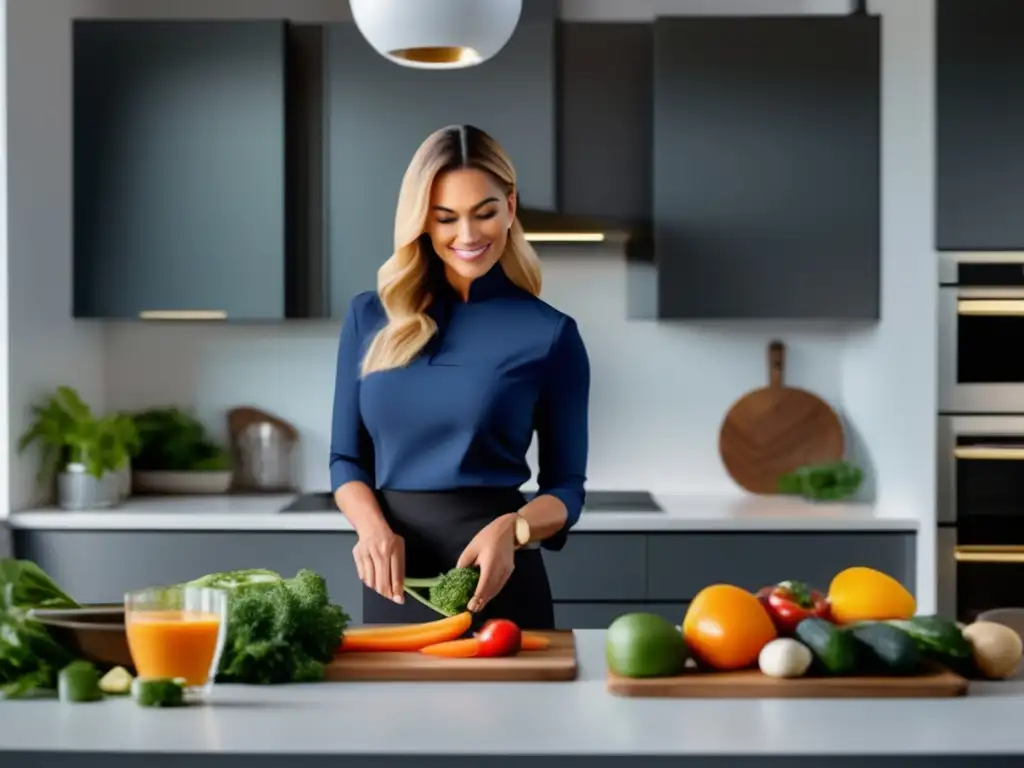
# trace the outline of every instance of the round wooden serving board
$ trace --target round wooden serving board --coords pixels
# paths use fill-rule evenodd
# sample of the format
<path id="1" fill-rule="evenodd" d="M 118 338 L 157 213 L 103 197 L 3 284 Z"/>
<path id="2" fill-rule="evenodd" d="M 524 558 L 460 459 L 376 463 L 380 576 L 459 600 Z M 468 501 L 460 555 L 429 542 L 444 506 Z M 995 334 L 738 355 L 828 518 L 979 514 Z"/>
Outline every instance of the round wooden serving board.
<path id="1" fill-rule="evenodd" d="M 734 481 L 749 492 L 760 494 L 776 494 L 778 477 L 806 465 L 841 460 L 845 454 L 845 442 L 842 424 L 833 409 L 820 398 L 805 390 L 786 386 L 784 382 L 785 348 L 781 341 L 773 341 L 768 346 L 769 386 L 749 392 L 734 403 L 728 411 L 720 429 L 719 450 L 725 468 Z"/>

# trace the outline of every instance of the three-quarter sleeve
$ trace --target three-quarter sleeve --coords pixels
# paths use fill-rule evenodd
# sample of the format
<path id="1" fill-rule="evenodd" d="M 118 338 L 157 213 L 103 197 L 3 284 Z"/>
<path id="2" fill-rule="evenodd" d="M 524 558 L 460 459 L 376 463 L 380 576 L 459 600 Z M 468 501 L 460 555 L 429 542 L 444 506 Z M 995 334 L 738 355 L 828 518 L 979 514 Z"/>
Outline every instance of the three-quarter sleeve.
<path id="1" fill-rule="evenodd" d="M 560 549 L 564 546 L 566 533 L 579 519 L 584 504 L 587 458 L 590 379 L 590 362 L 575 320 L 565 317 L 560 323 L 548 357 L 538 404 L 536 422 L 538 454 L 538 495 L 551 495 L 561 500 L 567 510 L 567 522 L 561 533 L 542 543 L 547 549 Z"/>
<path id="2" fill-rule="evenodd" d="M 356 298 L 351 302 L 342 327 L 338 351 L 329 464 L 332 492 L 349 481 L 361 481 L 374 488 L 374 469 L 373 446 L 360 414 L 359 397 L 362 343 L 357 320 Z"/>

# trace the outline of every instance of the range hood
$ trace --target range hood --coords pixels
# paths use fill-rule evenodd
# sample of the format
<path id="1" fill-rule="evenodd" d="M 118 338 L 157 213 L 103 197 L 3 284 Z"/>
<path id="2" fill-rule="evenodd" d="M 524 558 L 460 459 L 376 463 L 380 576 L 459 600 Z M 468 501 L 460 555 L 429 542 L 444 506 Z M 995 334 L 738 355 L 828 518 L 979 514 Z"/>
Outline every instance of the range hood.
<path id="1" fill-rule="evenodd" d="M 646 260 L 644 254 L 650 246 L 651 236 L 651 225 L 646 222 L 620 221 L 572 215 L 521 206 L 516 215 L 523 227 L 528 241 L 535 244 L 552 245 L 621 245 L 625 247 L 628 258 Z"/>

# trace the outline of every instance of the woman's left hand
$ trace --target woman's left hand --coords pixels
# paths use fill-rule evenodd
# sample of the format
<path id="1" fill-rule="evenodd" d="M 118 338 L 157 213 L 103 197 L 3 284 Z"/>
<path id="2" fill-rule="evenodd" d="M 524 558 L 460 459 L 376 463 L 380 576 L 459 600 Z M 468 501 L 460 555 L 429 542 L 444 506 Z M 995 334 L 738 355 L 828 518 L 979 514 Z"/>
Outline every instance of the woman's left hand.
<path id="1" fill-rule="evenodd" d="M 480 568 L 480 578 L 475 594 L 468 605 L 469 611 L 480 612 L 490 600 L 494 598 L 506 584 L 514 568 L 516 512 L 497 518 L 479 531 L 463 552 L 458 561 L 457 567 L 469 567 L 475 565 Z"/>

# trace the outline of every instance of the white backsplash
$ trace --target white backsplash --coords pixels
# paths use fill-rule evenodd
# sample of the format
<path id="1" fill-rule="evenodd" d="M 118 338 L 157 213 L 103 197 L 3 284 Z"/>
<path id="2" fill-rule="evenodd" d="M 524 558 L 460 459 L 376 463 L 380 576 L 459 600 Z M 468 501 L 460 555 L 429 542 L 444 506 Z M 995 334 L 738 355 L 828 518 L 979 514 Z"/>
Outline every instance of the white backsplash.
<path id="1" fill-rule="evenodd" d="M 685 324 L 626 320 L 625 265 L 618 255 L 590 251 L 545 258 L 543 298 L 577 319 L 591 358 L 592 384 L 589 486 L 593 488 L 642 488 L 668 492 L 727 493 L 736 490 L 717 457 L 717 433 L 720 421 L 734 399 L 767 380 L 765 343 L 778 334 L 788 344 L 788 381 L 812 389 L 837 407 L 841 407 L 843 332 L 821 326 L 769 326 L 745 323 Z M 278 325 L 113 325 L 106 330 L 106 407 L 132 409 L 153 404 L 173 403 L 194 407 L 203 419 L 223 434 L 225 409 L 247 403 L 267 409 L 292 422 L 301 433 L 303 457 L 302 485 L 309 489 L 328 489 L 327 463 L 338 324 L 325 322 Z"/>

